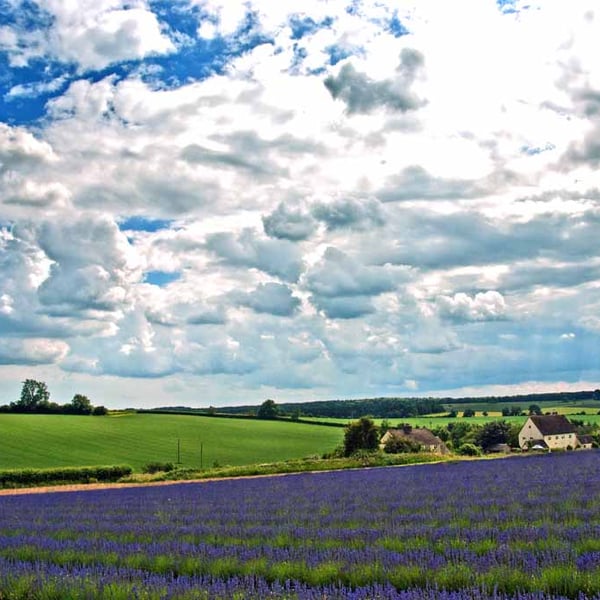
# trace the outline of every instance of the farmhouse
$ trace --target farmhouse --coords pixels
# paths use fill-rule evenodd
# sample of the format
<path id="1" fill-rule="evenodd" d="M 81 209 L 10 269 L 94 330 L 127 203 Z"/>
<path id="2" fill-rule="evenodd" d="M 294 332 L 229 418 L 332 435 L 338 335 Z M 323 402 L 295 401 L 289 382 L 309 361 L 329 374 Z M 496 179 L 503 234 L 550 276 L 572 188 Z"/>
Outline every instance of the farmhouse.
<path id="1" fill-rule="evenodd" d="M 550 450 L 555 449 L 560 449 L 575 448 L 578 444 L 578 442 L 575 428 L 564 415 L 535 415 L 528 418 L 519 434 L 519 446 L 523 449 L 539 446 Z"/>
<path id="2" fill-rule="evenodd" d="M 393 437 L 397 437 L 403 439 L 419 444 L 423 450 L 436 453 L 443 454 L 448 453 L 448 449 L 442 440 L 436 436 L 429 430 L 425 428 L 411 428 L 408 427 L 400 429 L 389 429 L 380 440 L 383 446 L 387 441 Z"/>

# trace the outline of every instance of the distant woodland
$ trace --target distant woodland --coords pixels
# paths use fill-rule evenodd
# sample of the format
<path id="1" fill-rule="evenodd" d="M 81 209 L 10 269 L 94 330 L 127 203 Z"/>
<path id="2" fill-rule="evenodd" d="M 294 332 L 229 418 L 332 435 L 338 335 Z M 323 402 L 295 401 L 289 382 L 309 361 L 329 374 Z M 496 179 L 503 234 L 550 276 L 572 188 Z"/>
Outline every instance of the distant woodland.
<path id="1" fill-rule="evenodd" d="M 505 396 L 446 398 L 402 398 L 386 397 L 343 400 L 339 399 L 323 401 L 315 401 L 288 403 L 277 403 L 278 415 L 286 416 L 322 417 L 352 419 L 365 415 L 381 418 L 406 418 L 452 411 L 455 406 L 469 404 L 498 404 L 498 410 L 507 403 L 522 404 L 526 406 L 536 403 L 569 403 L 587 401 L 600 401 L 600 390 L 589 391 L 542 393 Z M 194 409 L 186 407 L 165 407 L 157 410 L 172 410 L 205 414 L 234 415 L 256 415 L 260 407 L 253 405 L 245 405 L 202 409 Z"/>

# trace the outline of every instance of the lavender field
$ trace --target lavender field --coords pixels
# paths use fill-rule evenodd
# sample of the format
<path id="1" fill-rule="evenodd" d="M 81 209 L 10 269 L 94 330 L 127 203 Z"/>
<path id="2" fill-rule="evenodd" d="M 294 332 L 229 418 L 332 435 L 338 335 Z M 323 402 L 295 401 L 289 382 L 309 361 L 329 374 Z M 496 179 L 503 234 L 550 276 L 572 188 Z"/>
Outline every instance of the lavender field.
<path id="1" fill-rule="evenodd" d="M 594 451 L 495 460 L 314 474 L 140 488 L 0 497 L 0 599 L 128 598 L 251 599 L 279 598 L 298 599 L 499 599 L 600 598 L 600 455 Z"/>

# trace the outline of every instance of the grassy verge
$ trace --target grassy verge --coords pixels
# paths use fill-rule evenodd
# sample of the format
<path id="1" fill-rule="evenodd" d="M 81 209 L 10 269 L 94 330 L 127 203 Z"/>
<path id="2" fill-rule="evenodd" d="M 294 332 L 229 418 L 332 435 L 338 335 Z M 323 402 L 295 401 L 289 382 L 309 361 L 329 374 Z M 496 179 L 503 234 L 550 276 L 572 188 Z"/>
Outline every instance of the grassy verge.
<path id="1" fill-rule="evenodd" d="M 162 481 L 221 478 L 292 473 L 349 469 L 371 467 L 408 465 L 413 464 L 420 464 L 451 460 L 456 460 L 456 457 L 449 457 L 436 454 L 424 453 L 389 455 L 378 453 L 346 458 L 334 458 L 330 459 L 310 458 L 269 463 L 240 466 L 230 466 L 201 470 L 184 468 L 165 473 L 145 474 L 133 474 L 121 480 L 125 482 L 140 483 Z"/>

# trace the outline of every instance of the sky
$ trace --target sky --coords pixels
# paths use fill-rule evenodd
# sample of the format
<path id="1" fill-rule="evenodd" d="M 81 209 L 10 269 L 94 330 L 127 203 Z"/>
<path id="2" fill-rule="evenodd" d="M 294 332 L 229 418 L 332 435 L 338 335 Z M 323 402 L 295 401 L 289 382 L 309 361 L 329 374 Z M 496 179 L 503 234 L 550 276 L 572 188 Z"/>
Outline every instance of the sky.
<path id="1" fill-rule="evenodd" d="M 0 405 L 17 399 L 24 378 L 46 381 L 53 401 L 66 403 L 78 392 L 107 407 L 213 406 L 380 396 L 479 395 L 593 389 L 600 386 L 600 60 L 600 14 L 595 1 L 448 0 L 246 0 L 0 0 Z"/>

